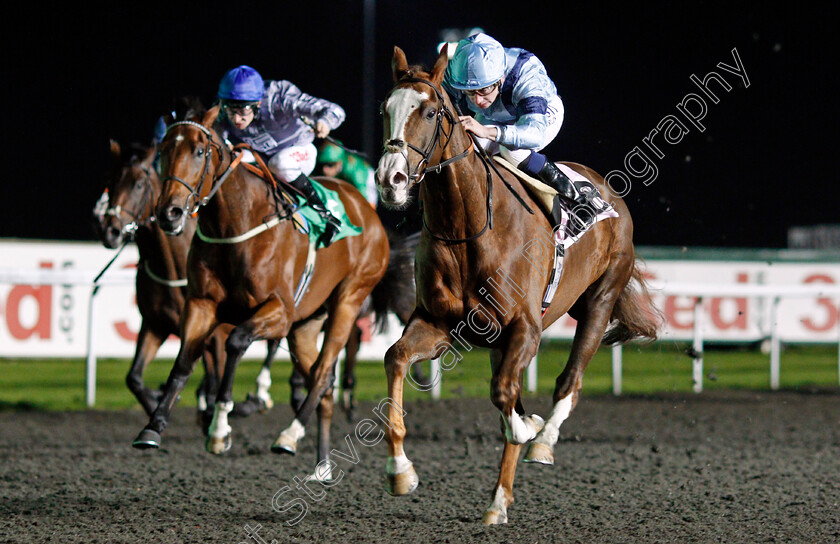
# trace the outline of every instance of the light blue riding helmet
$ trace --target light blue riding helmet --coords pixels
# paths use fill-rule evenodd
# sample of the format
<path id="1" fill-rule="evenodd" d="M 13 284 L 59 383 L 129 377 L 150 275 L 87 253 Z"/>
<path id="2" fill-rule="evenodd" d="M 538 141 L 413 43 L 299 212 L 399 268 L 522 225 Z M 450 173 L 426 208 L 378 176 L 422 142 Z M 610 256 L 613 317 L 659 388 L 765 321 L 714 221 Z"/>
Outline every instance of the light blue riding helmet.
<path id="1" fill-rule="evenodd" d="M 262 99 L 264 91 L 264 81 L 260 74 L 254 69 L 246 65 L 242 65 L 238 67 L 228 71 L 221 80 L 217 95 L 219 99 L 246 102 L 255 102 Z"/>
<path id="2" fill-rule="evenodd" d="M 500 80 L 505 75 L 506 61 L 505 49 L 497 40 L 483 33 L 479 33 L 460 41 L 452 58 L 449 62 L 447 67 L 448 81 L 452 87 L 461 90 L 474 90 L 486 87 Z"/>

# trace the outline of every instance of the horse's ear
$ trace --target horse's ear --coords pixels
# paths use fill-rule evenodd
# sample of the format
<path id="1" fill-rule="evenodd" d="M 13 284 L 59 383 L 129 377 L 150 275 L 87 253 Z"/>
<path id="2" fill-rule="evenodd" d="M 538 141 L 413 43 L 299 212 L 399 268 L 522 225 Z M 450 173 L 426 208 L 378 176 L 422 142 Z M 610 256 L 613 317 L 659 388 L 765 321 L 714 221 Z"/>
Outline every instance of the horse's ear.
<path id="1" fill-rule="evenodd" d="M 432 82 L 438 85 L 442 82 L 448 62 L 448 44 L 445 44 L 441 49 L 439 56 L 434 65 L 430 74 Z"/>
<path id="2" fill-rule="evenodd" d="M 202 119 L 201 124 L 207 128 L 211 128 L 217 117 L 220 111 L 220 105 L 216 104 L 207 111 Z"/>
<path id="3" fill-rule="evenodd" d="M 150 145 L 146 150 L 145 155 L 142 159 L 141 163 L 146 167 L 149 168 L 151 167 L 157 154 L 157 150 L 156 145 Z"/>
<path id="4" fill-rule="evenodd" d="M 122 165 L 122 151 L 121 147 L 119 143 L 113 139 L 110 139 L 110 170 L 115 171 L 119 171 Z"/>
<path id="5" fill-rule="evenodd" d="M 400 80 L 408 71 L 408 64 L 403 50 L 396 46 L 394 48 L 394 55 L 392 61 L 392 70 L 395 83 Z"/>

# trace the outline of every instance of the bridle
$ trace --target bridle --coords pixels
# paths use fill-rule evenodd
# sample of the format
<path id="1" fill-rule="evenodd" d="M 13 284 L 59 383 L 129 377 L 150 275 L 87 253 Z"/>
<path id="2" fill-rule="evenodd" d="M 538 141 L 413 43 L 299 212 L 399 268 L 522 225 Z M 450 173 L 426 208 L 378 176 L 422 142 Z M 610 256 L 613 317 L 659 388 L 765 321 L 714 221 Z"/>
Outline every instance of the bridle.
<path id="1" fill-rule="evenodd" d="M 211 190 L 205 198 L 200 196 L 207 177 L 210 172 L 213 148 L 217 150 L 220 160 L 223 156 L 221 145 L 214 142 L 213 135 L 211 131 L 199 123 L 191 121 L 179 121 L 168 126 L 163 141 L 167 138 L 172 129 L 179 126 L 185 126 L 195 128 L 201 131 L 207 138 L 203 154 L 205 159 L 203 169 L 197 185 L 194 187 L 185 180 L 177 176 L 171 175 L 167 176 L 162 180 L 164 185 L 170 180 L 178 182 L 190 191 L 183 209 L 188 215 L 193 215 L 212 198 L 232 171 L 234 166 L 232 162 L 221 176 L 216 175 L 218 170 L 214 171 Z"/>
<path id="2" fill-rule="evenodd" d="M 483 153 L 483 149 L 475 141 L 475 136 L 470 133 L 471 143 L 463 152 L 433 166 L 427 166 L 438 144 L 444 150 L 451 141 L 455 126 L 459 121 L 446 105 L 443 95 L 436 85 L 430 81 L 414 77 L 401 79 L 398 83 L 422 83 L 432 88 L 436 95 L 440 104 L 436 116 L 436 123 L 433 136 L 424 150 L 404 140 L 390 140 L 386 146 L 408 147 L 418 153 L 422 158 L 408 177 L 412 185 L 422 182 L 426 174 L 433 171 L 438 174 L 447 166 L 468 156 L 474 149 L 481 150 L 480 157 L 487 173 L 486 207 L 487 215 L 484 227 L 477 233 L 468 237 L 451 239 L 442 237 L 433 233 L 429 227 L 423 214 L 423 226 L 432 238 L 447 243 L 461 243 L 471 241 L 483 235 L 488 229 L 492 229 L 493 222 L 492 207 L 492 173 L 488 165 L 489 160 Z M 441 139 L 444 133 L 443 122 L 444 117 L 449 121 L 450 129 L 446 136 L 445 141 L 441 146 Z M 407 166 L 411 169 L 407 154 L 403 156 Z"/>
<path id="3" fill-rule="evenodd" d="M 95 206 L 94 213 L 98 216 L 102 218 L 109 216 L 115 217 L 119 222 L 121 226 L 120 234 L 129 240 L 133 239 L 134 235 L 141 225 L 154 221 L 154 214 L 151 213 L 144 217 L 142 212 L 148 207 L 148 203 L 154 201 L 154 188 L 151 180 L 152 172 L 147 166 L 139 166 L 145 175 L 143 179 L 144 185 L 143 195 L 136 210 L 129 210 L 121 205 L 109 206 L 108 190 L 106 189 Z M 131 219 L 128 223 L 123 224 L 122 215 L 125 214 Z"/>
<path id="4" fill-rule="evenodd" d="M 458 120 L 447 107 L 441 92 L 432 82 L 419 78 L 404 78 L 399 83 L 421 83 L 430 87 L 436 94 L 440 105 L 436 113 L 436 122 L 433 136 L 427 144 L 426 149 L 422 149 L 405 140 L 392 140 L 388 142 L 387 146 L 407 147 L 418 153 L 422 157 L 413 172 L 409 174 L 409 180 L 415 183 L 420 183 L 428 172 L 434 171 L 439 174 L 444 167 L 468 156 L 473 148 L 473 144 L 459 154 L 434 166 L 427 167 L 436 147 L 440 144 L 441 137 L 443 133 L 443 119 L 446 118 L 450 124 L 450 130 L 446 135 L 446 140 L 441 147 L 445 149 L 450 143 L 454 131 L 454 127 Z M 406 164 L 410 167 L 407 155 L 405 155 Z"/>

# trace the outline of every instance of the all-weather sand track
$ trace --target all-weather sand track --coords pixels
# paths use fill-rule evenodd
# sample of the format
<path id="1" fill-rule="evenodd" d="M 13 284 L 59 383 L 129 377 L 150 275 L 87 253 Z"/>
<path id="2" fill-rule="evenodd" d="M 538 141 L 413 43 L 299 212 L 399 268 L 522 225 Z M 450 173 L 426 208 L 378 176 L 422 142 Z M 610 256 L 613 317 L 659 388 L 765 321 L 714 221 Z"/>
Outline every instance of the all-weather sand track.
<path id="1" fill-rule="evenodd" d="M 385 490 L 386 442 L 365 446 L 356 434 L 359 423 L 349 423 L 337 411 L 332 434 L 337 480 L 328 488 L 316 482 L 302 483 L 314 469 L 315 431 L 309 429 L 295 457 L 273 455 L 268 448 L 290 414 L 286 406 L 234 422 L 233 448 L 219 457 L 207 454 L 192 409 L 177 409 L 160 451 L 132 450 L 130 442 L 145 420 L 142 411 L 53 413 L 3 411 L 0 415 L 0 543 L 152 543 L 331 542 L 571 543 L 616 542 L 830 543 L 840 541 L 840 390 L 803 392 L 708 391 L 698 395 L 663 395 L 639 397 L 585 397 L 562 428 L 553 466 L 520 464 L 508 525 L 488 527 L 481 524 L 482 511 L 489 504 L 502 443 L 497 411 L 487 399 L 410 402 L 405 405 L 407 429 L 406 449 L 420 475 L 420 487 L 408 497 L 390 497 Z M 550 398 L 525 399 L 526 410 L 548 414 Z M 374 403 L 360 404 L 358 415 L 376 420 Z"/>

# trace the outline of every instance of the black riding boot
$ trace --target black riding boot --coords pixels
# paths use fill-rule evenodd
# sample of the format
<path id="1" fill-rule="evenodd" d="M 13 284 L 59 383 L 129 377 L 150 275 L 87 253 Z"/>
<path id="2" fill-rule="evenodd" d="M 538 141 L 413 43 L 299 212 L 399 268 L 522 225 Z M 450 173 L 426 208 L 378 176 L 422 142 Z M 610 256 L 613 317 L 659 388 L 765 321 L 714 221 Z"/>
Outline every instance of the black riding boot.
<path id="1" fill-rule="evenodd" d="M 325 222 L 325 229 L 323 233 L 319 238 L 319 242 L 322 247 L 328 247 L 338 233 L 341 226 L 341 221 L 331 214 L 320 197 L 312 186 L 311 181 L 306 175 L 302 174 L 291 182 L 294 187 L 299 190 L 307 200 L 307 204 L 323 218 Z"/>
<path id="2" fill-rule="evenodd" d="M 590 181 L 582 181 L 574 182 L 551 161 L 546 161 L 544 165 L 535 176 L 554 189 L 558 191 L 559 195 L 569 202 L 571 210 L 571 220 L 577 232 L 582 233 L 589 229 L 594 223 L 597 215 L 611 208 L 601 197 L 596 187 Z"/>

